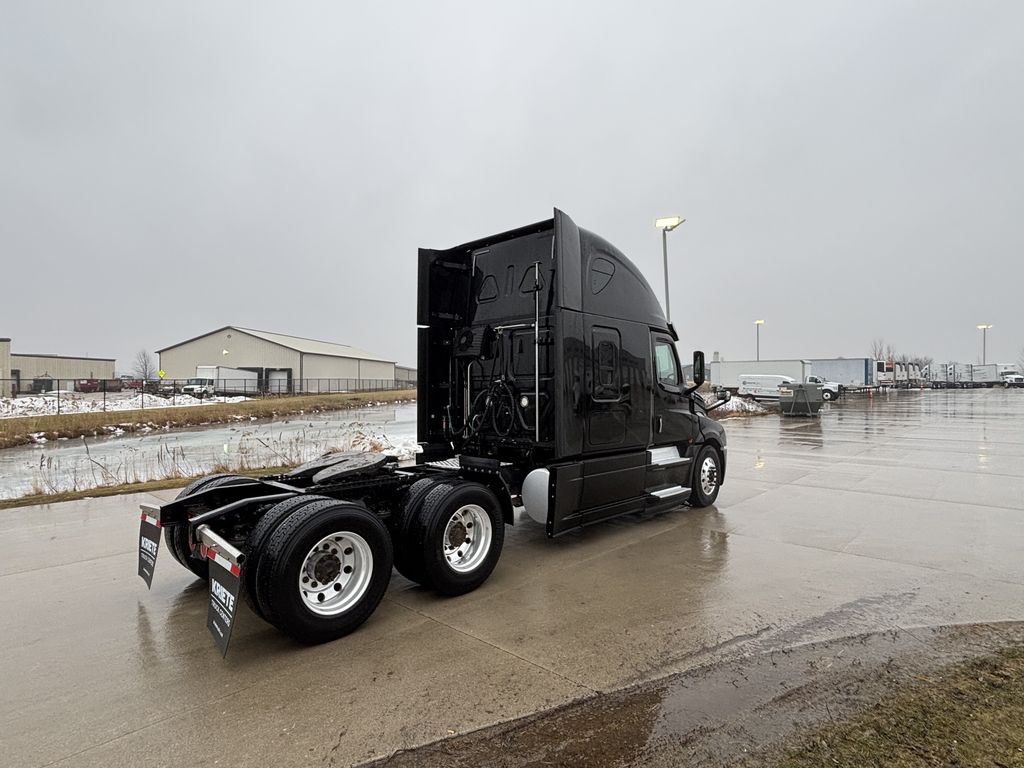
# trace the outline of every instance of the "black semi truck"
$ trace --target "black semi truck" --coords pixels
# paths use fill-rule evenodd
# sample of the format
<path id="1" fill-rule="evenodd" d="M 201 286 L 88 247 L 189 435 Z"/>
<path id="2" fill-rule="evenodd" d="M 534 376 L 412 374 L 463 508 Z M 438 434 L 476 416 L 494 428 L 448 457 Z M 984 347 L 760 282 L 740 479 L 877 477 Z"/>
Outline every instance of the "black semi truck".
<path id="1" fill-rule="evenodd" d="M 422 450 L 413 466 L 373 453 L 326 455 L 286 473 L 257 478 L 217 474 L 194 481 L 173 502 L 142 506 L 138 572 L 150 586 L 161 541 L 179 563 L 210 583 L 209 629 L 225 653 L 240 596 L 261 617 L 302 643 L 333 641 L 357 628 L 373 613 L 385 593 L 393 568 L 411 580 L 447 596 L 475 590 L 490 576 L 501 554 L 505 525 L 512 525 L 521 508 L 552 536 L 625 514 L 713 504 L 724 480 L 727 454 L 724 428 L 705 414 L 709 407 L 695 389 L 704 381 L 704 355 L 693 353 L 693 386 L 685 386 L 676 350 L 677 336 L 643 275 L 618 249 L 556 210 L 552 219 L 448 249 L 419 251 L 418 340 L 418 437 Z"/>

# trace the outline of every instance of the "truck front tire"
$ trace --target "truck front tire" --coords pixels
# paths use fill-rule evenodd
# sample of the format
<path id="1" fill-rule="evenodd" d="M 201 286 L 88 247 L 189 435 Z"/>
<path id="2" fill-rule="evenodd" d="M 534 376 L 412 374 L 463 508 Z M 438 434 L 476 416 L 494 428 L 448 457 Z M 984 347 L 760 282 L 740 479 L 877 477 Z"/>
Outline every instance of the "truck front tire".
<path id="1" fill-rule="evenodd" d="M 499 500 L 491 490 L 482 484 L 453 479 L 431 489 L 410 521 L 407 540 L 403 545 L 419 559 L 416 568 L 424 574 L 423 584 L 449 596 L 461 595 L 477 588 L 490 576 L 500 556 L 504 538 L 504 518 Z"/>
<path id="2" fill-rule="evenodd" d="M 826 389 L 822 389 L 822 399 L 825 401 L 831 401 L 835 399 L 836 395 L 832 390 Z"/>
<path id="3" fill-rule="evenodd" d="M 318 644 L 339 638 L 358 628 L 374 611 L 386 592 L 393 565 L 393 554 L 390 536 L 384 523 L 364 506 L 350 502 L 323 500 L 307 505 L 287 516 L 269 536 L 262 551 L 256 575 L 256 594 L 269 619 L 280 630 L 302 644 Z"/>
<path id="4" fill-rule="evenodd" d="M 718 452 L 712 445 L 704 445 L 698 453 L 693 466 L 692 487 L 690 499 L 691 507 L 705 507 L 714 504 L 720 489 L 721 481 L 721 460 Z"/>

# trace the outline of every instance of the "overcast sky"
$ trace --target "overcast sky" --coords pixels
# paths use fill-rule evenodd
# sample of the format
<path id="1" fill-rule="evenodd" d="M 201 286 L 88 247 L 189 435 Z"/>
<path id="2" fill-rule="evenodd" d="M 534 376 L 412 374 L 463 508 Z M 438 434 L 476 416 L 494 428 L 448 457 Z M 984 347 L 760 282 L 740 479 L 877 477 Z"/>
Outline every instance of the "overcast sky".
<path id="1" fill-rule="evenodd" d="M 876 336 L 904 351 L 971 362 L 980 356 L 979 323 L 990 322 L 988 360 L 1015 361 L 1024 343 L 1024 4 L 1017 2 L 524 3 L 106 2 L 0 1 L 0 336 L 12 336 L 14 351 L 117 357 L 124 371 L 138 348 L 153 350 L 230 323 L 340 342 L 415 364 L 416 247 L 445 247 L 549 217 L 554 205 L 624 250 L 661 295 L 661 242 L 653 218 L 678 213 L 688 222 L 669 236 L 673 315 L 684 350 L 696 346 L 734 360 L 754 357 L 755 319 L 763 317 L 762 357 L 866 356 Z"/>

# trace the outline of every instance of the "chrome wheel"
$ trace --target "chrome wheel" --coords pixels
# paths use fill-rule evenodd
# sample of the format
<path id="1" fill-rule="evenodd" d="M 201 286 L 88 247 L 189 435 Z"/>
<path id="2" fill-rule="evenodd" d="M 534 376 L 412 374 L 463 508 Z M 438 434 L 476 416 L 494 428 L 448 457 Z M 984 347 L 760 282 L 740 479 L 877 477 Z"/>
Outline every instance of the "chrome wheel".
<path id="1" fill-rule="evenodd" d="M 300 569 L 298 586 L 303 603 L 312 612 L 326 616 L 334 616 L 345 612 L 358 602 L 369 587 L 373 570 L 373 555 L 370 546 L 362 536 L 348 531 L 338 531 L 323 538 L 307 554 Z"/>
<path id="2" fill-rule="evenodd" d="M 473 503 L 458 508 L 446 524 L 443 537 L 443 553 L 449 567 L 459 573 L 468 573 L 477 568 L 486 558 L 491 546 L 493 532 L 490 518 L 483 508 Z"/>
<path id="3" fill-rule="evenodd" d="M 718 478 L 718 473 L 717 462 L 711 455 L 704 459 L 700 469 L 700 477 L 701 489 L 704 494 L 708 496 L 714 493 L 717 486 Z"/>

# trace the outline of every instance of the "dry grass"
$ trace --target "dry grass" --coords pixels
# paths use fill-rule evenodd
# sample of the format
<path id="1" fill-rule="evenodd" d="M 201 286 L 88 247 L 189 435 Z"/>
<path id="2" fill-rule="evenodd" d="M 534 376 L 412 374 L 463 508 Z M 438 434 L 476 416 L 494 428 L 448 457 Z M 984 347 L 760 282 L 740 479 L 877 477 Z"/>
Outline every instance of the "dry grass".
<path id="1" fill-rule="evenodd" d="M 193 477 L 178 477 L 132 483 L 104 486 L 82 490 L 51 493 L 43 492 L 17 498 L 0 500 L 0 510 L 19 507 L 48 504 L 92 498 L 179 488 L 183 487 L 197 477 L 220 473 L 228 473 L 254 477 L 283 473 L 292 468 L 289 466 L 244 470 L 232 469 L 225 467 L 216 467 Z"/>
<path id="2" fill-rule="evenodd" d="M 0 449 L 33 443 L 31 435 L 40 433 L 48 439 L 81 437 L 99 434 L 107 427 L 118 427 L 127 432 L 134 432 L 144 428 L 184 427 L 210 424 L 231 423 L 242 419 L 282 417 L 359 407 L 378 402 L 390 402 L 412 400 L 415 396 L 415 389 L 387 392 L 335 394 L 252 400 L 235 403 L 214 404 L 191 407 L 149 408 L 141 410 L 41 416 L 0 419 Z"/>
<path id="3" fill-rule="evenodd" d="M 1015 647 L 986 658 L 958 665 L 897 691 L 857 717 L 820 729 L 791 749 L 777 764 L 784 768 L 892 766 L 896 768 L 913 768 L 929 766 L 978 766 L 1011 768 L 1024 766 L 1024 648 Z"/>

